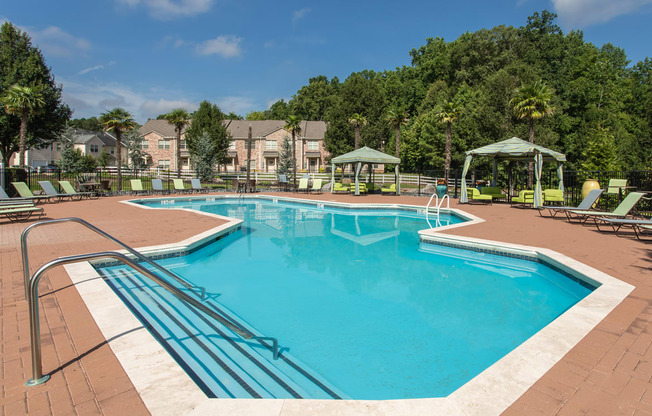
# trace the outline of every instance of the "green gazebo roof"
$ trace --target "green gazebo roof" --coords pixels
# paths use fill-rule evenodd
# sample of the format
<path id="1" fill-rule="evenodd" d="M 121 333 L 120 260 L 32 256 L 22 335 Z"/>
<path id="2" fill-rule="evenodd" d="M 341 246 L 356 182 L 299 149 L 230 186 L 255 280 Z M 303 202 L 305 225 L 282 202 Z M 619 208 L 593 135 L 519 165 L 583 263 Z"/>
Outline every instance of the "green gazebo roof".
<path id="1" fill-rule="evenodd" d="M 467 155 L 476 156 L 483 156 L 500 159 L 515 160 L 522 160 L 531 159 L 537 152 L 542 154 L 544 161 L 557 161 L 562 162 L 566 161 L 565 155 L 538 145 L 530 143 L 514 136 L 513 138 L 488 145 L 477 149 L 471 150 L 466 152 Z"/>
<path id="2" fill-rule="evenodd" d="M 358 149 L 331 159 L 331 162 L 336 164 L 362 162 L 384 164 L 400 164 L 400 159 L 382 152 L 367 147 L 363 147 Z"/>

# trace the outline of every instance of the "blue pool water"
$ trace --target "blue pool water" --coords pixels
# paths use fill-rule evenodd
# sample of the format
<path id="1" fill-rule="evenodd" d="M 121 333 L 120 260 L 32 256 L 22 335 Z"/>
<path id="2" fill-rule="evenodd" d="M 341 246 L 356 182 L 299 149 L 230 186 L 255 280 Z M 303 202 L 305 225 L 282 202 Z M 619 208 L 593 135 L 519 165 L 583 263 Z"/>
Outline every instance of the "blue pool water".
<path id="1" fill-rule="evenodd" d="M 128 304 L 206 392 L 212 397 L 291 397 L 320 398 L 391 399 L 446 396 L 504 356 L 592 291 L 558 271 L 537 262 L 419 242 L 417 231 L 427 227 L 424 216 L 413 212 L 366 209 L 362 211 L 267 201 L 219 200 L 212 202 L 146 203 L 156 207 L 187 207 L 245 220 L 240 230 L 185 257 L 163 259 L 158 262 L 209 293 L 208 303 L 257 333 L 278 339 L 284 355 L 280 360 L 272 360 L 270 352 L 256 341 L 245 341 L 195 313 L 141 277 L 119 266 L 102 270 Z M 441 216 L 443 225 L 463 221 L 457 216 Z"/>

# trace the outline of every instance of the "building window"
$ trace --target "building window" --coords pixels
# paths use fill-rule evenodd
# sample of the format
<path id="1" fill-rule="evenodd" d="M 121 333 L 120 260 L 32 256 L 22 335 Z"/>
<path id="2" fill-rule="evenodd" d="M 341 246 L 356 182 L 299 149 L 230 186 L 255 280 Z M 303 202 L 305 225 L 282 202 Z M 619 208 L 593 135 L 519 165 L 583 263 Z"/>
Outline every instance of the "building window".
<path id="1" fill-rule="evenodd" d="M 248 141 L 250 140 L 245 140 L 245 147 L 244 145 L 245 150 L 247 150 L 249 146 L 250 144 L 253 151 L 256 147 L 256 141 L 254 140 Z"/>
<path id="2" fill-rule="evenodd" d="M 158 163 L 158 168 L 163 169 L 169 169 L 170 165 L 170 161 L 168 160 L 159 160 Z"/>
<path id="3" fill-rule="evenodd" d="M 319 151 L 319 142 L 317 141 L 308 141 L 307 144 L 307 150 L 312 151 Z"/>
<path id="4" fill-rule="evenodd" d="M 56 149 L 57 151 L 61 151 L 62 149 L 62 144 L 60 143 L 56 143 Z"/>
<path id="5" fill-rule="evenodd" d="M 180 143 L 180 149 L 182 150 L 186 150 L 187 148 L 186 140 L 181 140 Z"/>
<path id="6" fill-rule="evenodd" d="M 141 149 L 148 149 L 149 147 L 149 141 L 147 140 L 143 140 L 141 143 Z"/>
<path id="7" fill-rule="evenodd" d="M 90 144 L 90 152 L 93 153 L 98 153 L 99 151 L 99 146 L 96 144 Z"/>
<path id="8" fill-rule="evenodd" d="M 168 139 L 164 139 L 166 140 L 159 140 L 158 143 L 158 148 L 161 149 L 170 149 L 170 140 Z"/>
<path id="9" fill-rule="evenodd" d="M 277 150 L 277 141 L 273 140 L 266 140 L 265 147 L 266 150 Z"/>
<path id="10" fill-rule="evenodd" d="M 229 146 L 228 150 L 232 150 L 232 151 L 236 150 L 236 145 L 235 141 L 231 141 L 229 144 Z"/>
<path id="11" fill-rule="evenodd" d="M 111 148 L 110 153 L 112 156 L 115 152 L 115 149 L 113 148 Z"/>

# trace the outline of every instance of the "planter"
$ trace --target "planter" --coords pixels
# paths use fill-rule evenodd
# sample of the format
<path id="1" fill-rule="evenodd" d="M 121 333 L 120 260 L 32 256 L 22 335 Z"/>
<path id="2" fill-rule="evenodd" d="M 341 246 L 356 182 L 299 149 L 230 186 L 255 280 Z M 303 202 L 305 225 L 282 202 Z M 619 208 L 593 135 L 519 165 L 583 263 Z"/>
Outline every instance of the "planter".
<path id="1" fill-rule="evenodd" d="M 447 192 L 447 185 L 440 184 L 442 185 L 436 185 L 436 192 L 437 196 L 441 199 Z"/>
<path id="2" fill-rule="evenodd" d="M 586 198 L 590 191 L 594 189 L 600 189 L 600 187 L 599 182 L 595 179 L 587 179 L 584 183 L 581 191 L 582 199 Z"/>

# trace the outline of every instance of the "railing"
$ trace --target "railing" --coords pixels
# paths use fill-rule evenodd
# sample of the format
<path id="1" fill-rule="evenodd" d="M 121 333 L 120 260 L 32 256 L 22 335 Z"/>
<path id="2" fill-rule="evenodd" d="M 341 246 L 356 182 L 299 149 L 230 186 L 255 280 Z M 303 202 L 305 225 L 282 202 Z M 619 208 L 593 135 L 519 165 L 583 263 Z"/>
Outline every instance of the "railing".
<path id="1" fill-rule="evenodd" d="M 435 205 L 437 209 L 436 214 L 437 223 L 436 221 L 437 228 L 438 227 L 442 226 L 439 220 L 440 216 L 440 209 L 445 199 L 447 203 L 446 209 L 450 209 L 450 198 L 448 194 L 443 195 L 440 202 L 437 193 L 433 193 L 426 207 L 426 220 L 430 228 L 433 228 L 429 220 L 429 215 L 430 205 L 434 197 L 435 200 Z"/>
<path id="2" fill-rule="evenodd" d="M 29 387 L 38 385 L 47 382 L 51 376 L 42 374 L 42 364 L 38 294 L 38 285 L 43 274 L 54 266 L 103 258 L 112 258 L 128 266 L 151 279 L 174 296 L 199 310 L 226 327 L 244 339 L 251 339 L 259 341 L 270 341 L 272 345 L 273 359 L 278 360 L 280 352 L 277 339 L 272 337 L 260 337 L 233 321 L 221 315 L 183 292 L 166 280 L 160 277 L 131 258 L 124 254 L 112 251 L 101 252 L 63 257 L 48 262 L 42 266 L 30 277 L 29 272 L 29 263 L 27 257 L 27 236 L 30 230 L 38 226 L 68 221 L 80 223 L 122 246 L 139 260 L 151 265 L 187 288 L 193 287 L 180 277 L 145 257 L 125 244 L 81 219 L 77 218 L 64 218 L 66 219 L 49 220 L 33 224 L 25 230 L 21 236 L 21 248 L 23 252 L 23 261 L 24 273 L 27 277 L 26 282 L 26 298 L 28 302 L 29 314 L 32 370 L 32 378 L 24 384 Z M 200 298 L 204 299 L 204 290 Z"/>

